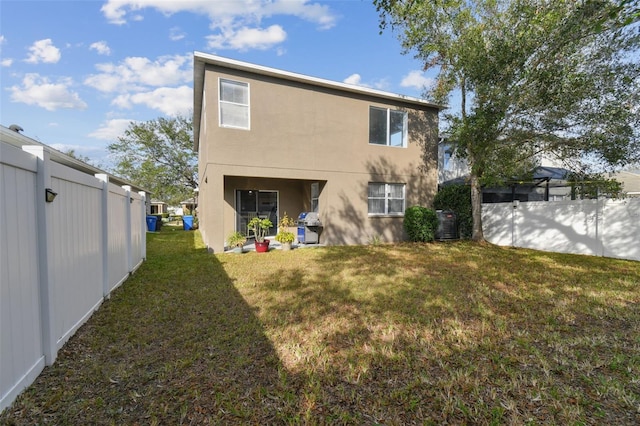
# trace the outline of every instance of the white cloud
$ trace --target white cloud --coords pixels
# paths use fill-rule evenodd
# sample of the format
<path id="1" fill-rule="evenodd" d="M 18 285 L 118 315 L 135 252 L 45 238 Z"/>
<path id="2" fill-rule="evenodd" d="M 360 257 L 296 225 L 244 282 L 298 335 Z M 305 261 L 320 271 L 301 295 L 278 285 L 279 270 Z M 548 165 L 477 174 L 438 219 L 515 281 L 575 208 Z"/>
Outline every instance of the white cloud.
<path id="1" fill-rule="evenodd" d="M 349 84 L 362 86 L 369 87 L 369 86 L 362 83 L 361 80 L 361 75 L 357 73 L 354 73 L 343 80 L 344 83 Z"/>
<path id="2" fill-rule="evenodd" d="M 102 6 L 101 10 L 108 21 L 113 24 L 122 25 L 138 16 L 140 9 L 151 8 L 167 15 L 184 12 L 207 16 L 210 21 L 210 28 L 214 34 L 207 37 L 210 48 L 217 48 L 247 50 L 252 49 L 267 49 L 286 40 L 286 31 L 279 25 L 273 25 L 266 29 L 260 25 L 263 19 L 275 16 L 293 16 L 317 25 L 318 29 L 324 30 L 334 27 L 338 18 L 328 6 L 307 0 L 228 0 L 210 1 L 190 0 L 178 1 L 156 0 L 109 0 Z M 174 40 L 183 35 L 172 31 L 170 38 Z"/>
<path id="3" fill-rule="evenodd" d="M 127 23 L 124 18 L 127 12 L 121 8 L 121 4 L 111 1 L 109 1 L 101 7 L 101 10 L 109 22 L 113 24 L 120 25 Z"/>
<path id="4" fill-rule="evenodd" d="M 293 15 L 306 20 L 317 24 L 319 28 L 324 30 L 332 28 L 335 24 L 337 20 L 337 16 L 332 13 L 328 5 L 322 5 L 318 3 L 311 3 L 306 0 L 290 1 L 292 0 L 279 0 L 281 1 L 266 2 L 265 15 L 270 16 L 282 14 L 285 15 Z"/>
<path id="5" fill-rule="evenodd" d="M 183 39 L 187 36 L 186 35 L 179 27 L 172 27 L 170 30 L 169 39 L 172 41 L 178 41 Z"/>
<path id="6" fill-rule="evenodd" d="M 0 66 L 5 67 L 10 67 L 13 63 L 13 59 L 9 58 L 2 58 L 0 61 Z M 7 39 L 2 35 L 0 35 L 0 53 L 1 51 L 1 46 L 7 42 Z"/>
<path id="7" fill-rule="evenodd" d="M 31 47 L 29 47 L 30 54 L 26 60 L 26 62 L 35 64 L 43 62 L 44 63 L 56 63 L 60 60 L 61 56 L 60 50 L 54 46 L 51 39 L 44 39 L 35 42 Z"/>
<path id="8" fill-rule="evenodd" d="M 354 73 L 343 80 L 344 83 L 349 84 L 370 88 L 374 88 L 380 90 L 387 90 L 389 86 L 387 79 L 382 79 L 369 83 L 362 81 L 361 75 L 357 73 Z"/>
<path id="9" fill-rule="evenodd" d="M 95 50 L 98 54 L 103 55 L 109 56 L 111 54 L 111 50 L 106 41 L 100 41 L 99 42 L 95 42 L 90 45 L 89 49 L 91 50 Z"/>
<path id="10" fill-rule="evenodd" d="M 33 73 L 25 76 L 22 83 L 22 87 L 16 86 L 9 87 L 12 102 L 24 103 L 28 105 L 36 105 L 51 111 L 53 111 L 64 108 L 69 109 L 78 109 L 82 110 L 87 108 L 87 104 L 79 97 L 78 93 L 71 90 L 70 87 L 73 83 L 71 79 L 67 78 L 61 79 L 56 83 L 50 82 L 48 78 L 42 77 L 38 74 Z"/>
<path id="11" fill-rule="evenodd" d="M 208 43 L 208 47 L 212 49 L 233 49 L 241 51 L 245 51 L 251 49 L 265 50 L 284 41 L 287 35 L 280 25 L 273 25 L 265 29 L 255 28 L 241 28 L 237 30 L 227 30 L 218 35 L 212 35 L 207 37 Z"/>
<path id="12" fill-rule="evenodd" d="M 99 64 L 95 66 L 101 73 L 89 76 L 83 83 L 103 92 L 111 92 L 142 91 L 152 87 L 169 86 L 189 82 L 193 80 L 192 59 L 191 54 L 181 56 L 177 55 L 160 57 L 153 61 L 143 57 L 128 57 L 119 64 L 107 63 Z"/>
<path id="13" fill-rule="evenodd" d="M 157 0 L 109 0 L 102 6 L 101 10 L 109 22 L 113 24 L 121 25 L 127 23 L 127 16 L 133 13 L 134 18 L 140 10 L 147 8 L 153 8 L 166 15 L 170 15 L 180 12 L 187 12 L 209 16 L 213 27 L 218 27 L 223 23 L 228 24 L 233 21 L 246 23 L 251 22 L 258 23 L 264 18 L 279 15 L 291 15 L 315 23 L 322 29 L 328 29 L 335 25 L 337 18 L 330 9 L 328 5 L 313 3 L 308 0 L 226 0 L 212 1 L 190 0 L 177 1 Z"/>
<path id="14" fill-rule="evenodd" d="M 101 124 L 100 128 L 86 136 L 98 139 L 114 141 L 119 137 L 123 135 L 128 128 L 131 122 L 135 122 L 135 120 L 125 119 L 111 119 Z"/>
<path id="15" fill-rule="evenodd" d="M 157 110 L 169 116 L 186 115 L 193 109 L 193 88 L 186 86 L 181 86 L 176 88 L 162 87 L 149 92 L 145 92 L 132 94 L 121 94 L 112 101 L 112 105 L 122 108 L 129 109 L 136 105 L 144 105 L 149 108 Z"/>
<path id="16" fill-rule="evenodd" d="M 429 88 L 435 84 L 435 80 L 432 78 L 426 77 L 423 72 L 418 70 L 414 70 L 409 72 L 406 76 L 405 75 L 400 83 L 401 87 L 406 87 L 415 88 L 421 90 Z"/>
<path id="17" fill-rule="evenodd" d="M 371 84 L 373 88 L 380 90 L 389 90 L 389 85 L 390 87 L 388 80 L 385 78 L 380 79 L 375 81 Z"/>

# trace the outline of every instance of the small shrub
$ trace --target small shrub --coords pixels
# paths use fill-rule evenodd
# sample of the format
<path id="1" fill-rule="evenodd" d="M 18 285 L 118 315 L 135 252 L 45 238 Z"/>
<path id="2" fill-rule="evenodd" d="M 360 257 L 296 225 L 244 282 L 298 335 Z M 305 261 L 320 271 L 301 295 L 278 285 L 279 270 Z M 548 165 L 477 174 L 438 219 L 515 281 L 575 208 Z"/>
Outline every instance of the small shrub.
<path id="1" fill-rule="evenodd" d="M 376 246 L 382 244 L 382 240 L 380 236 L 376 234 L 369 237 L 368 244 L 371 245 Z"/>
<path id="2" fill-rule="evenodd" d="M 237 231 L 234 231 L 228 236 L 227 241 L 229 247 L 242 247 L 246 242 L 246 236 L 241 233 Z"/>
<path id="3" fill-rule="evenodd" d="M 295 241 L 296 235 L 288 230 L 296 225 L 292 218 L 289 217 L 285 211 L 281 219 L 280 219 L 278 227 L 278 233 L 275 237 L 275 240 L 281 243 L 292 243 Z"/>
<path id="4" fill-rule="evenodd" d="M 417 242 L 427 242 L 435 240 L 435 234 L 438 224 L 438 220 L 435 210 L 420 206 L 412 206 L 405 210 L 403 226 L 408 235 L 410 241 Z"/>
<path id="5" fill-rule="evenodd" d="M 465 239 L 470 239 L 472 235 L 473 220 L 472 216 L 471 193 L 470 185 L 448 185 L 441 188 L 434 197 L 433 206 L 435 210 L 450 210 L 456 213 L 458 227 L 460 238 Z"/>
<path id="6" fill-rule="evenodd" d="M 256 242 L 264 242 L 268 231 L 274 224 L 267 218 L 253 217 L 247 226 L 251 231 L 252 229 Z"/>

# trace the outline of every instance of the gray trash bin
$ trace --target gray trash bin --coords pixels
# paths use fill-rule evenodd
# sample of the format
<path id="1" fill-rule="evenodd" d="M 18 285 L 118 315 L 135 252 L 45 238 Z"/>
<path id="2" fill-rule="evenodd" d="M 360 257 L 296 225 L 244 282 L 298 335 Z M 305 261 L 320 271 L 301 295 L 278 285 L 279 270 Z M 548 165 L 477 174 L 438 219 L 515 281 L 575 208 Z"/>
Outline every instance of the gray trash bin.
<path id="1" fill-rule="evenodd" d="M 320 236 L 323 226 L 319 218 L 318 213 L 314 212 L 303 212 L 298 216 L 297 227 L 297 234 L 298 242 L 302 244 L 318 244 Z"/>

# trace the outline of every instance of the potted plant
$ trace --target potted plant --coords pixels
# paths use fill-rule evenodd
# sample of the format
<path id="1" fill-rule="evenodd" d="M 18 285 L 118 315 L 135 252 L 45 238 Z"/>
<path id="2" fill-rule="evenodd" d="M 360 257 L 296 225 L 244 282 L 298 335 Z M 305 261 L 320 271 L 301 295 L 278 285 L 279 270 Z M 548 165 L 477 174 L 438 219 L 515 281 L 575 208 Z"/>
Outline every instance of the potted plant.
<path id="1" fill-rule="evenodd" d="M 255 238 L 255 242 L 256 252 L 267 252 L 269 248 L 270 241 L 265 238 L 268 231 L 274 224 L 267 218 L 261 219 L 263 218 L 255 217 L 247 224 L 248 228 L 252 230 Z"/>
<path id="2" fill-rule="evenodd" d="M 229 247 L 233 247 L 233 253 L 243 253 L 243 247 L 246 242 L 246 236 L 239 232 L 235 231 L 228 236 L 227 241 Z"/>
<path id="3" fill-rule="evenodd" d="M 280 242 L 283 250 L 287 251 L 291 249 L 291 246 L 295 239 L 295 233 L 291 232 L 289 229 L 295 226 L 294 222 L 285 212 L 279 223 L 278 229 L 278 233 L 275 237 L 276 241 Z"/>

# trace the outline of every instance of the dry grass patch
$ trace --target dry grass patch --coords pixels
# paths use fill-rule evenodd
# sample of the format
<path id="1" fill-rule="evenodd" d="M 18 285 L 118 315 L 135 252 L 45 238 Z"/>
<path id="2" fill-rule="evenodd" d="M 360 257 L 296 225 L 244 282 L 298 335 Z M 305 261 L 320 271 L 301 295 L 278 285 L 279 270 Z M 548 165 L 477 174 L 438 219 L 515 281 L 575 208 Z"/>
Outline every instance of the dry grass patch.
<path id="1" fill-rule="evenodd" d="M 149 260 L 67 344 L 56 363 L 0 417 L 1 424 L 208 424 L 640 424 L 640 262 L 509 249 L 471 243 L 337 247 L 236 255 L 209 255 L 202 247 L 197 233 L 167 231 L 149 236 Z"/>

